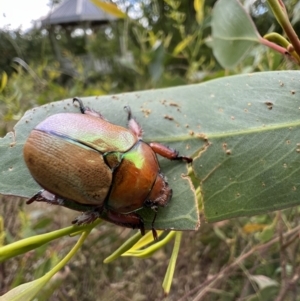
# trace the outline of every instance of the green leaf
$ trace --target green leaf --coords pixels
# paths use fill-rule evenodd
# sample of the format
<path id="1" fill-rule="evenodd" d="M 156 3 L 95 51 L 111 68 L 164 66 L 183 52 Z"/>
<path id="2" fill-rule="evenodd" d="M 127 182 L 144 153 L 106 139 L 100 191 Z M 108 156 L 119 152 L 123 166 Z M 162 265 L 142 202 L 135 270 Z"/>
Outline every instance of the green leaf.
<path id="1" fill-rule="evenodd" d="M 8 78 L 7 74 L 4 70 L 2 73 L 0 84 L 0 93 L 4 90 L 7 84 Z"/>
<path id="2" fill-rule="evenodd" d="M 171 257 L 169 263 L 162 286 L 164 290 L 164 294 L 167 295 L 169 294 L 175 270 L 176 263 L 180 248 L 182 235 L 182 232 L 176 232 L 175 239 L 175 241 Z"/>
<path id="3" fill-rule="evenodd" d="M 141 258 L 147 258 L 153 255 L 156 251 L 160 249 L 168 243 L 177 233 L 181 235 L 182 232 L 178 231 L 170 231 L 167 236 L 155 243 L 151 243 L 153 242 L 153 237 L 151 232 L 149 232 L 145 235 L 133 246 L 128 250 L 121 255 L 122 256 L 129 256 Z M 158 231 L 158 237 L 164 232 L 162 231 Z"/>
<path id="4" fill-rule="evenodd" d="M 118 8 L 115 4 L 111 3 L 104 2 L 99 0 L 91 0 L 92 3 L 107 13 L 114 16 L 118 18 L 125 18 L 127 15 Z"/>
<path id="5" fill-rule="evenodd" d="M 300 201 L 300 184 L 299 180 L 300 164 L 300 99 L 299 71 L 258 73 L 228 77 L 194 85 L 130 93 L 112 96 L 84 98 L 84 103 L 102 112 L 107 119 L 117 124 L 126 125 L 126 115 L 122 109 L 125 104 L 130 105 L 134 114 L 144 130 L 145 141 L 158 141 L 178 150 L 182 154 L 194 156 L 193 168 L 196 176 L 195 183 L 201 185 L 206 220 L 210 222 L 241 216 L 259 214 L 298 205 Z M 59 112 L 77 112 L 78 108 L 74 106 L 70 100 L 65 100 L 28 111 L 15 128 L 15 135 L 10 133 L 0 141 L 0 192 L 4 194 L 13 194 L 29 197 L 38 191 L 39 187 L 30 176 L 23 162 L 22 151 L 25 139 L 32 128 L 47 116 Z M 161 169 L 167 176 L 174 193 L 172 199 L 166 208 L 160 208 L 155 226 L 159 229 L 197 229 L 198 213 L 195 204 L 195 195 L 191 190 L 188 178 L 181 176 L 188 173 L 186 164 L 160 158 Z M 139 211 L 145 219 L 150 230 L 153 213 L 148 209 Z"/>
<path id="6" fill-rule="evenodd" d="M 265 276 L 266 275 L 250 275 L 249 278 L 257 284 L 260 290 L 261 290 L 267 287 L 274 286 L 278 287 L 279 285 L 279 283 L 277 281 Z"/>
<path id="7" fill-rule="evenodd" d="M 203 20 L 204 12 L 204 6 L 205 0 L 194 0 L 194 7 L 196 14 L 196 19 L 198 24 L 201 24 Z"/>
<path id="8" fill-rule="evenodd" d="M 191 42 L 194 38 L 194 37 L 195 36 L 189 35 L 179 43 L 176 46 L 173 51 L 173 55 L 175 56 L 182 52 Z"/>
<path id="9" fill-rule="evenodd" d="M 128 250 L 140 240 L 141 238 L 142 237 L 140 232 L 137 232 L 136 234 L 132 236 L 128 239 L 116 250 L 110 255 L 106 258 L 105 258 L 103 262 L 106 263 L 106 264 L 111 262 L 118 258 L 125 252 Z"/>
<path id="10" fill-rule="evenodd" d="M 300 103 L 299 99 L 300 91 L 299 81 L 300 74 L 297 70 L 290 72 L 270 72 L 230 77 L 212 81 L 203 85 L 203 89 L 197 93 L 206 100 L 206 105 L 194 107 L 201 129 L 207 137 L 209 145 L 201 153 L 193 164 L 197 177 L 201 179 L 205 216 L 208 221 L 212 222 L 240 216 L 260 214 L 293 206 L 300 204 L 300 185 L 299 181 L 300 165 L 300 121 L 299 116 Z M 188 117 L 193 120 L 194 113 Z M 201 113 L 200 109 L 205 112 Z"/>
<path id="11" fill-rule="evenodd" d="M 83 232 L 75 245 L 65 257 L 54 267 L 42 277 L 28 283 L 22 284 L 14 288 L 5 294 L 0 297 L 0 301 L 20 301 L 27 300 L 29 301 L 34 299 L 37 294 L 50 280 L 56 273 L 64 267 L 67 263 L 78 251 L 84 242 L 86 238 L 89 234 L 93 226 L 85 228 L 87 230 Z"/>
<path id="12" fill-rule="evenodd" d="M 214 7 L 212 18 L 212 35 L 213 41 L 212 46 L 214 55 L 220 64 L 225 68 L 234 68 L 242 59 L 250 48 L 259 42 L 260 35 L 257 31 L 253 22 L 238 0 L 219 0 Z"/>
<path id="13" fill-rule="evenodd" d="M 127 122 L 127 114 L 122 108 L 126 105 L 130 105 L 136 118 L 143 128 L 145 140 L 160 142 L 175 148 L 183 154 L 188 155 L 192 154 L 192 149 L 186 150 L 190 147 L 186 141 L 190 137 L 185 126 L 187 122 L 187 108 L 179 108 L 170 104 L 173 100 L 173 95 L 166 90 L 129 93 L 115 96 L 93 97 L 83 99 L 84 104 L 102 113 L 107 119 L 114 123 L 126 126 Z M 15 127 L 15 133 L 9 132 L 0 142 L 0 193 L 4 194 L 31 197 L 41 189 L 31 177 L 23 161 L 22 150 L 25 142 L 31 130 L 40 122 L 50 115 L 60 112 L 79 112 L 78 107 L 73 104 L 71 99 L 63 101 L 52 103 L 27 112 Z M 163 229 L 193 230 L 198 228 L 199 221 L 196 198 L 188 178 L 182 176 L 187 174 L 187 163 L 160 158 L 162 172 L 167 176 L 169 184 L 173 190 L 173 197 L 169 204 L 166 208 L 160 208 L 155 223 L 155 229 Z M 146 229 L 150 229 L 154 214 L 151 209 L 144 209 L 139 211 L 145 222 Z M 166 114 L 175 116 L 173 121 L 163 118 Z"/>
<path id="14" fill-rule="evenodd" d="M 49 280 L 50 279 L 43 278 L 39 278 L 39 279 L 26 283 L 25 283 L 14 288 L 1 297 L 0 295 L 0 301 L 17 301 L 28 300 L 28 301 L 32 300 L 41 289 L 46 285 Z"/>
<path id="15" fill-rule="evenodd" d="M 35 249 L 49 242 L 67 235 L 77 235 L 86 230 L 89 230 L 98 224 L 99 220 L 91 224 L 83 226 L 72 226 L 54 231 L 22 239 L 13 243 L 0 247 L 0 262 L 6 261 L 8 259 Z"/>
<path id="16" fill-rule="evenodd" d="M 276 297 L 278 297 L 280 289 L 279 285 L 269 285 L 271 286 L 267 286 L 261 289 L 256 289 L 255 293 L 251 295 L 247 296 L 247 298 L 245 298 L 245 301 L 260 301 L 262 300 L 267 301 L 271 301 L 276 300 Z M 251 279 L 252 278 L 250 275 L 250 278 L 251 280 L 256 282 L 256 281 Z"/>
<path id="17" fill-rule="evenodd" d="M 158 43 L 157 42 L 158 46 L 152 50 L 150 55 L 148 56 L 151 58 L 151 62 L 150 62 L 148 67 L 152 82 L 155 83 L 160 80 L 163 74 L 164 68 L 164 64 L 163 64 L 165 56 L 166 55 L 164 47 L 162 43 Z"/>

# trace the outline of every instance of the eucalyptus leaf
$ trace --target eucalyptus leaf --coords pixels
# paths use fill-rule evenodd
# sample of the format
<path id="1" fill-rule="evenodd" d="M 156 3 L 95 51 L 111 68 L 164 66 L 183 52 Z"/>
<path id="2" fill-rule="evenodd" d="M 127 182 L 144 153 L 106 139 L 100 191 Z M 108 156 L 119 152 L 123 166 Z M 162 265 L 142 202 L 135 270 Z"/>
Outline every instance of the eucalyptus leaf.
<path id="1" fill-rule="evenodd" d="M 83 98 L 84 103 L 99 111 L 111 122 L 126 126 L 126 115 L 122 109 L 124 105 L 130 105 L 136 118 L 143 128 L 145 141 L 154 141 L 163 143 L 177 149 L 182 154 L 194 157 L 193 168 L 196 184 L 200 185 L 203 198 L 205 219 L 210 222 L 241 216 L 259 214 L 300 204 L 300 130 L 300 71 L 282 71 L 233 76 L 210 81 L 201 84 L 99 97 Z M 0 193 L 29 197 L 38 191 L 39 187 L 32 179 L 23 162 L 22 149 L 27 136 L 34 126 L 49 115 L 59 112 L 78 112 L 78 108 L 72 104 L 72 100 L 64 100 L 28 111 L 15 127 L 15 133 L 9 133 L 0 142 Z M 172 199 L 166 208 L 160 208 L 155 226 L 159 229 L 191 230 L 198 228 L 198 214 L 194 191 L 190 184 L 186 163 L 160 159 L 162 172 L 166 174 L 174 193 Z M 140 211 L 149 229 L 153 216 L 152 210 L 144 209 Z"/>
<path id="2" fill-rule="evenodd" d="M 32 300 L 42 288 L 46 285 L 49 280 L 49 279 L 45 278 L 41 278 L 27 283 L 22 284 L 14 288 L 5 294 L 1 296 L 0 297 L 0 301 L 15 301 Z"/>
<path id="3" fill-rule="evenodd" d="M 213 10 L 211 26 L 212 26 L 212 35 L 213 41 L 212 46 L 214 55 L 220 64 L 225 68 L 234 68 L 243 58 L 247 53 L 251 47 L 259 43 L 260 36 L 252 20 L 238 0 L 220 0 L 216 2 Z"/>
<path id="4" fill-rule="evenodd" d="M 201 129 L 207 137 L 208 142 L 205 148 L 194 161 L 193 167 L 197 177 L 201 180 L 201 187 L 203 196 L 205 217 L 210 222 L 222 220 L 234 217 L 259 214 L 300 204 L 300 95 L 300 71 L 269 72 L 230 77 L 212 81 L 201 85 L 206 104 L 201 109 L 206 113 L 200 114 L 200 105 L 194 108 L 194 112 L 199 112 L 197 118 L 194 114 L 188 115 L 190 119 L 198 118 L 201 123 Z"/>
<path id="5" fill-rule="evenodd" d="M 183 116 L 186 109 L 179 110 L 179 108 L 169 103 L 173 100 L 171 95 L 165 94 L 163 90 L 131 93 L 113 96 L 83 98 L 84 104 L 100 112 L 110 121 L 127 127 L 127 114 L 122 108 L 126 105 L 130 105 L 133 113 L 142 126 L 145 133 L 145 141 L 151 141 L 162 142 L 177 149 L 183 154 L 188 155 L 192 153 L 191 149 L 187 150 L 188 132 L 184 125 L 187 116 Z M 22 152 L 24 144 L 30 132 L 34 127 L 48 116 L 61 112 L 79 112 L 78 104 L 73 104 L 72 99 L 54 102 L 27 112 L 14 128 L 14 132 L 8 133 L 0 142 L 0 154 L 1 158 L 0 167 L 0 194 L 16 195 L 29 198 L 41 189 L 30 175 L 23 161 Z M 195 230 L 199 224 L 198 208 L 194 191 L 188 178 L 183 176 L 187 174 L 187 163 L 167 160 L 163 158 L 161 162 L 161 168 L 173 190 L 173 197 L 167 207 L 159 209 L 157 218 L 155 222 L 155 228 L 162 229 Z M 144 209 L 139 211 L 145 222 L 146 229 L 151 227 L 154 212 L 150 209 Z M 163 117 L 167 114 L 174 114 L 175 118 L 173 122 Z"/>

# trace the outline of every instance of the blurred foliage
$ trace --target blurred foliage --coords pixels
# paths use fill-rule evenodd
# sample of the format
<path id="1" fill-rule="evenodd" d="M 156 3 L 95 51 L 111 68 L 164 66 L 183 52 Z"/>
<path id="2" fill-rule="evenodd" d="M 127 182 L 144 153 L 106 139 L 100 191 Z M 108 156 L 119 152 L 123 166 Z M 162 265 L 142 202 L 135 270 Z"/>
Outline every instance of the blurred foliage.
<path id="1" fill-rule="evenodd" d="M 7 28 L 0 30 L 0 134 L 4 135 L 23 114 L 27 109 L 53 101 L 71 97 L 109 94 L 194 83 L 236 73 L 257 71 L 276 70 L 286 67 L 286 62 L 281 56 L 262 46 L 254 47 L 246 59 L 232 71 L 224 70 L 216 61 L 209 46 L 211 11 L 216 0 L 204 1 L 203 19 L 197 17 L 193 1 L 159 0 L 134 2 L 123 0 L 113 0 L 131 17 L 105 26 L 89 29 L 54 28 L 54 37 L 61 51 L 63 60 L 69 63 L 74 73 L 65 72 L 52 50 L 48 30 L 36 28 L 25 33 Z M 287 278 L 299 275 L 299 239 L 296 231 L 300 221 L 299 208 L 248 218 L 242 218 L 211 224 L 202 223 L 200 232 L 183 233 L 172 290 L 166 300 L 253 300 L 274 300 Z M 148 259 L 142 260 L 126 257 L 105 265 L 101 262 L 115 250 L 131 235 L 131 231 L 105 223 L 100 228 L 93 231 L 82 249 L 66 268 L 52 279 L 36 300 L 96 300 L 95 296 L 101 296 L 101 300 L 162 300 L 163 294 L 159 284 L 163 278 L 172 247 L 167 245 Z M 42 233 L 68 225 L 73 213 L 62 208 L 39 205 L 29 211 L 23 208 L 24 200 L 2 196 L 0 208 L 1 222 L 1 242 L 7 244 L 22 238 Z M 67 237 L 1 264 L 0 274 L 1 294 L 22 283 L 35 279 L 51 269 L 62 256 L 67 253 L 74 240 Z M 262 35 L 271 31 L 282 32 L 265 1 L 245 1 L 253 18 L 258 31 Z M 296 32 L 300 30 L 300 10 L 298 0 L 284 1 Z M 289 282 L 291 286 L 282 300 L 299 300 L 296 283 Z"/>

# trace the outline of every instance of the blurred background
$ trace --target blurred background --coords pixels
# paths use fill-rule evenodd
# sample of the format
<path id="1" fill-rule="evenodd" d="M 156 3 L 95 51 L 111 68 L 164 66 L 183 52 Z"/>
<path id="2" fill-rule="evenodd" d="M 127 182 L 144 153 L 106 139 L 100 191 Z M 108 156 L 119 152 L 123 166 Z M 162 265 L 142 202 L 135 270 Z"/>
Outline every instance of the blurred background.
<path id="1" fill-rule="evenodd" d="M 76 96 L 95 96 L 197 83 L 232 74 L 285 69 L 289 67 L 282 56 L 261 45 L 255 46 L 243 61 L 233 70 L 226 70 L 216 61 L 210 47 L 211 13 L 216 0 L 196 1 L 156 0 L 112 0 L 106 2 L 115 4 L 119 11 L 113 14 L 101 9 L 95 1 L 83 0 L 1 0 L 0 12 L 0 136 L 4 136 L 22 116 L 26 110 L 47 103 Z M 221 268 L 232 263 L 237 256 L 261 243 L 271 240 L 276 234 L 275 222 L 280 214 L 276 212 L 250 218 L 241 218 L 214 224 L 202 224 L 201 231 L 184 233 L 171 291 L 166 300 L 273 300 L 274 291 L 278 290 L 279 272 L 281 268 L 278 248 L 251 254 L 245 261 L 229 271 L 228 276 L 219 278 L 214 287 L 202 294 L 196 294 L 204 282 L 212 275 L 216 275 Z M 92 233 L 82 249 L 61 273 L 57 274 L 36 300 L 160 300 L 164 298 L 161 285 L 173 245 L 168 245 L 147 259 L 121 258 L 110 264 L 103 264 L 103 260 L 132 234 L 131 230 L 105 223 Z M 60 228 L 69 225 L 71 218 L 67 209 L 37 204 L 29 210 L 19 198 L 0 196 L 1 230 L 2 245 L 22 238 Z M 74 244 L 76 238 L 66 238 L 0 264 L 0 294 L 21 283 L 30 281 L 44 275 Z M 242 3 L 251 16 L 258 30 L 262 35 L 270 31 L 282 32 L 265 1 L 246 0 Z M 294 28 L 298 33 L 300 14 L 300 3 L 294 0 L 285 0 L 285 4 Z M 285 224 L 292 228 L 299 224 L 299 208 L 292 208 L 283 212 Z M 297 258 L 300 245 L 296 243 L 289 252 L 290 257 Z M 292 295 L 283 300 L 300 300 L 295 289 L 290 291 Z M 249 278 L 247 272 L 262 274 L 266 278 Z M 202 5 L 201 11 L 197 10 L 197 3 Z"/>
<path id="2" fill-rule="evenodd" d="M 195 12 L 194 1 L 180 1 L 170 0 L 158 1 L 126 0 L 111 1 L 125 14 L 119 17 L 106 13 L 89 0 L 67 1 L 13 1 L 3 0 L 1 4 L 0 25 L 0 70 L 2 79 L 7 78 L 0 94 L 1 117 L 0 132 L 3 136 L 14 122 L 20 118 L 26 109 L 53 101 L 71 97 L 75 95 L 83 96 L 100 95 L 196 83 L 225 75 L 225 71 L 216 61 L 209 46 L 211 30 L 210 23 L 214 0 L 200 1 L 203 5 L 200 13 Z M 280 56 L 259 45 L 254 48 L 243 63 L 226 74 L 231 74 L 261 70 L 277 70 L 282 60 Z M 280 30 L 264 1 L 246 1 L 245 6 L 255 21 L 259 32 L 265 33 L 269 30 Z M 292 16 L 296 21 L 298 11 L 297 1 L 286 1 Z"/>

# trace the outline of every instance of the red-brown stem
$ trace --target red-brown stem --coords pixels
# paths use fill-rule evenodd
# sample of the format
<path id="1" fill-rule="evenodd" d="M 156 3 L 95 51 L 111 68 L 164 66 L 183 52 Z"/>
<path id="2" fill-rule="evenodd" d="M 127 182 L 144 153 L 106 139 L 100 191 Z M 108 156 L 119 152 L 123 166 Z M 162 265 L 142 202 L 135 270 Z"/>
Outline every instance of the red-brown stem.
<path id="1" fill-rule="evenodd" d="M 268 41 L 268 40 L 261 37 L 259 40 L 261 44 L 262 44 L 276 51 L 289 59 L 295 63 L 299 63 L 296 59 L 296 58 L 290 55 L 286 48 L 283 47 L 272 42 Z"/>
<path id="2" fill-rule="evenodd" d="M 268 4 L 269 4 L 277 20 L 285 32 L 294 48 L 297 54 L 300 56 L 300 44 L 299 39 L 290 22 L 283 2 L 280 0 L 268 0 Z"/>

